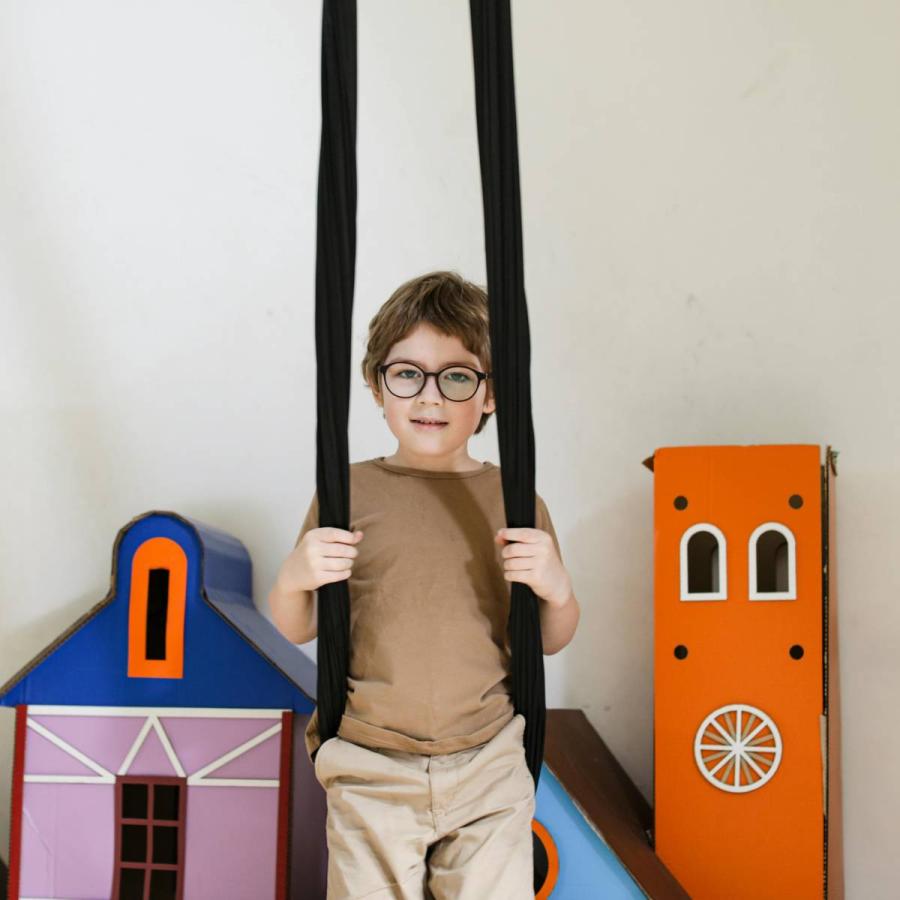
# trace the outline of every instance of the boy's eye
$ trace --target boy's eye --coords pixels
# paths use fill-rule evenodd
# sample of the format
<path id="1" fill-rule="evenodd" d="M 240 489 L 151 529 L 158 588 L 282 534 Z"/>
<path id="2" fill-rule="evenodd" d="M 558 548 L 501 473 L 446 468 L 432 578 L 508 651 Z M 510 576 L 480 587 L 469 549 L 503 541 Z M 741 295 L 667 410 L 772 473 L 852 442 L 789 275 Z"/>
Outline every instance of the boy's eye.
<path id="1" fill-rule="evenodd" d="M 411 375 L 415 377 L 419 374 L 417 370 L 409 369 L 404 369 L 395 374 L 399 375 L 397 376 L 402 376 Z"/>
<path id="2" fill-rule="evenodd" d="M 452 370 L 445 374 L 445 378 L 452 379 L 455 383 L 462 384 L 469 383 L 472 379 L 470 374 L 464 371 L 458 370 Z"/>

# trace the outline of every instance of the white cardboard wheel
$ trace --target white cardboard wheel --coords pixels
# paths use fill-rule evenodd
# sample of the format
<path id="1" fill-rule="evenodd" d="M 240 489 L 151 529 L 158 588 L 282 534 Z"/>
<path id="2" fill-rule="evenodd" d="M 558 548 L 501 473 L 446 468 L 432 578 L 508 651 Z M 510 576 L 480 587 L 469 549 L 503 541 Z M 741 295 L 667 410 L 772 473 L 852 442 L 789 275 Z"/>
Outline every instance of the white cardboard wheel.
<path id="1" fill-rule="evenodd" d="M 763 711 L 751 705 L 738 703 L 723 706 L 709 714 L 703 721 L 695 734 L 694 745 L 695 762 L 701 774 L 713 786 L 729 793 L 747 793 L 761 788 L 772 778 L 780 765 L 782 754 L 782 739 L 774 720 Z"/>

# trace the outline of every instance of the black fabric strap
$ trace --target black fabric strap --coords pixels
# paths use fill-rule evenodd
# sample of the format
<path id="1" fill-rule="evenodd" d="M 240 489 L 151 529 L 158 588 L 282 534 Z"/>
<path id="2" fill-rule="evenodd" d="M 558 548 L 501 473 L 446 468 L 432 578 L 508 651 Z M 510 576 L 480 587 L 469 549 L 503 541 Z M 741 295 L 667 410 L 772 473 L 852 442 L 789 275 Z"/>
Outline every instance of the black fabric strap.
<path id="1" fill-rule="evenodd" d="M 530 337 L 524 283 L 521 212 L 510 0 L 470 0 L 470 9 L 475 71 L 476 106 L 483 199 L 491 346 L 501 470 L 506 519 L 509 527 L 535 527 L 535 454 L 530 385 Z M 526 721 L 524 741 L 527 762 L 537 789 L 543 758 L 546 714 L 543 657 L 538 599 L 527 584 L 511 581 L 511 608 L 508 626 L 512 660 L 512 696 L 515 712 L 523 714 Z"/>
<path id="2" fill-rule="evenodd" d="M 355 0 L 324 0 L 322 26 L 321 94 L 322 121 L 318 186 L 316 275 L 315 288 L 315 329 L 317 372 L 317 462 L 316 471 L 320 527 L 331 526 L 349 530 L 350 507 L 348 429 L 356 241 L 357 190 L 356 155 L 357 91 L 357 12 Z M 346 580 L 322 585 L 318 591 L 318 640 L 317 687 L 318 726 L 322 743 L 337 733 L 346 702 L 349 661 L 349 592 Z"/>
<path id="3" fill-rule="evenodd" d="M 530 392 L 530 341 L 524 283 L 520 195 L 510 10 L 508 0 L 470 0 L 476 91 L 476 104 L 483 193 L 491 345 L 505 514 L 509 527 L 535 527 L 535 454 Z M 349 530 L 349 490 L 348 425 L 356 230 L 356 96 L 356 0 L 324 0 L 322 30 L 322 129 L 318 184 L 316 294 L 317 401 L 317 484 L 320 527 L 333 526 Z M 526 719 L 524 742 L 527 762 L 537 789 L 543 758 L 546 710 L 538 598 L 528 585 L 511 581 L 511 607 L 508 629 L 512 660 L 512 698 L 515 711 Z M 318 658 L 317 697 L 320 744 L 337 733 L 346 702 L 349 661 L 349 593 L 346 580 L 323 585 L 318 592 Z"/>

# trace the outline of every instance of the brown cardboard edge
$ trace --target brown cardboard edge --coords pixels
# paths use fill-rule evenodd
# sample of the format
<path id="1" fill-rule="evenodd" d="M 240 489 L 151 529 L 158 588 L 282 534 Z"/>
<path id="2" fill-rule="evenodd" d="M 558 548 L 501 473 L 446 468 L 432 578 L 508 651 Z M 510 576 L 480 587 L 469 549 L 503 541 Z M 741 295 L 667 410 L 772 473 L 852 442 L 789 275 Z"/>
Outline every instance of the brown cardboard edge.
<path id="1" fill-rule="evenodd" d="M 655 900 L 689 900 L 689 895 L 656 854 L 650 844 L 647 836 L 652 824 L 652 811 L 648 803 L 590 723 L 581 709 L 548 709 L 544 761 L 594 830 L 613 851 L 643 891 Z"/>
<path id="2" fill-rule="evenodd" d="M 823 550 L 825 567 L 823 583 L 826 595 L 823 600 L 826 622 L 825 690 L 827 733 L 827 789 L 825 813 L 825 896 L 830 900 L 844 900 L 844 886 L 841 739 L 841 706 L 837 601 L 837 563 L 835 547 L 836 529 L 836 495 L 835 488 L 837 452 L 829 445 L 826 449 L 826 464 L 823 468 L 823 510 L 827 517 L 822 533 L 828 545 Z"/>
<path id="3" fill-rule="evenodd" d="M 838 451 L 833 451 L 830 445 L 826 450 L 826 455 L 827 463 L 832 469 L 835 475 L 837 475 L 837 461 Z M 729 445 L 696 445 L 699 446 L 720 446 L 743 447 L 776 446 L 815 446 L 809 445 L 787 444 L 783 445 L 761 444 L 731 444 Z M 658 448 L 650 456 L 642 460 L 642 464 L 652 472 L 655 470 L 655 459 L 656 453 L 662 448 Z M 681 446 L 692 446 L 690 445 L 678 445 Z"/>

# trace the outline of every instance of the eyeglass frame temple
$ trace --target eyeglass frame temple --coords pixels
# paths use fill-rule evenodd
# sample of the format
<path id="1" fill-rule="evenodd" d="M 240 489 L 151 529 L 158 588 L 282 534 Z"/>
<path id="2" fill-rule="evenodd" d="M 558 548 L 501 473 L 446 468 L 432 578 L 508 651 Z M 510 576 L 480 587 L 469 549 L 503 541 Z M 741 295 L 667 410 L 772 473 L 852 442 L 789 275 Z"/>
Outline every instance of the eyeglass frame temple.
<path id="1" fill-rule="evenodd" d="M 452 402 L 467 402 L 475 396 L 482 381 L 492 378 L 492 373 L 487 373 L 477 370 L 470 366 L 456 364 L 447 366 L 436 372 L 430 372 L 426 371 L 416 364 L 399 360 L 389 364 L 380 364 L 377 369 L 383 380 L 386 388 L 394 395 L 401 399 L 411 399 L 421 393 L 427 383 L 428 376 L 433 375 L 439 392 L 446 399 Z M 463 400 L 456 400 L 445 395 L 441 388 L 438 377 L 442 372 L 453 368 L 466 368 L 475 373 L 478 378 L 478 383 L 471 396 Z M 422 385 L 414 394 L 404 397 L 395 394 L 386 383 L 385 371 L 390 365 L 403 364 L 412 366 L 423 372 L 424 378 Z"/>

